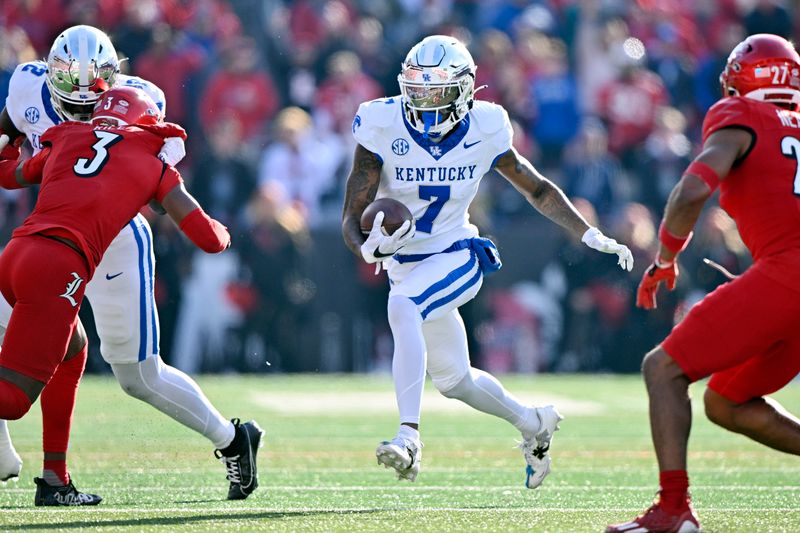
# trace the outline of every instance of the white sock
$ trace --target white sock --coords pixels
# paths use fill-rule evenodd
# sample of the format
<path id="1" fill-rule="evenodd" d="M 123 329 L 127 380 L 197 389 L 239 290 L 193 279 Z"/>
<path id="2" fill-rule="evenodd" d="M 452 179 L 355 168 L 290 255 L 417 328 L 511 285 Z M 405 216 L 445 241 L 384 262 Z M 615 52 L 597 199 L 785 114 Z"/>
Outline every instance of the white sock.
<path id="1" fill-rule="evenodd" d="M 398 431 L 397 436 L 402 438 L 416 442 L 420 442 L 420 435 L 418 430 L 406 425 L 401 425 Z"/>
<path id="2" fill-rule="evenodd" d="M 10 447 L 11 441 L 10 435 L 8 429 L 8 425 L 6 420 L 0 420 L 0 447 Z"/>
<path id="3" fill-rule="evenodd" d="M 120 384 L 127 393 L 149 404 L 184 425 L 200 433 L 209 439 L 216 448 L 221 449 L 227 447 L 232 441 L 235 435 L 235 429 L 230 421 L 224 418 L 210 402 L 193 379 L 179 370 L 163 363 L 159 357 L 151 357 L 139 363 L 129 364 L 112 364 L 112 369 Z"/>
<path id="4" fill-rule="evenodd" d="M 422 333 L 422 318 L 415 305 L 409 298 L 401 296 L 389 297 L 388 306 L 388 318 L 394 341 L 394 351 L 392 367 L 396 396 L 401 423 L 413 423 L 418 424 L 420 420 L 421 402 L 425 382 L 426 364 L 426 354 L 424 340 Z"/>
<path id="5" fill-rule="evenodd" d="M 490 374 L 479 369 L 471 368 L 469 373 L 453 388 L 442 393 L 447 397 L 455 398 L 480 411 L 505 419 L 517 428 L 523 434 L 523 438 L 527 439 L 532 438 L 539 429 L 540 423 L 536 410 L 519 402 L 512 394 L 508 392 L 496 378 Z"/>

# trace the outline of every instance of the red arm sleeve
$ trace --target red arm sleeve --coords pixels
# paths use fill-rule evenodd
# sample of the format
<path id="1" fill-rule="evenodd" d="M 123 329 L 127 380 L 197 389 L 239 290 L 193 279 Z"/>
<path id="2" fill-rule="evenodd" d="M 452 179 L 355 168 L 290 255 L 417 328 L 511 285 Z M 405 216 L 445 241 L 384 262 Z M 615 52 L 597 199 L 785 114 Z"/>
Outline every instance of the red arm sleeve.
<path id="1" fill-rule="evenodd" d="M 199 207 L 183 218 L 179 225 L 180 228 L 189 239 L 202 250 L 209 253 L 217 253 L 221 252 L 230 246 L 230 236 L 226 227 L 217 221 L 210 218 L 205 212 Z"/>
<path id="2" fill-rule="evenodd" d="M 710 135 L 719 130 L 731 127 L 739 127 L 746 130 L 755 130 L 754 122 L 755 118 L 753 113 L 744 97 L 728 97 L 719 101 L 710 108 L 706 115 L 703 123 L 702 138 L 704 144 Z"/>

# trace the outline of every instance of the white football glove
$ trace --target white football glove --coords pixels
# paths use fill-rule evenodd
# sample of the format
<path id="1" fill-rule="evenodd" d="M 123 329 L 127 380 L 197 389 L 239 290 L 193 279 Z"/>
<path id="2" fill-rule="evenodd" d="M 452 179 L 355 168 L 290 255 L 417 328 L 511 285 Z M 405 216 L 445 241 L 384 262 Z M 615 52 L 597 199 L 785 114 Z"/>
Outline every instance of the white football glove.
<path id="1" fill-rule="evenodd" d="M 184 140 L 179 137 L 169 137 L 164 139 L 164 142 L 161 150 L 158 155 L 159 158 L 168 165 L 175 166 L 185 157 L 186 153 Z"/>
<path id="2" fill-rule="evenodd" d="M 583 235 L 581 241 L 589 247 L 604 253 L 614 254 L 618 254 L 618 265 L 624 270 L 631 271 L 633 267 L 633 257 L 631 252 L 627 246 L 618 243 L 613 239 L 606 237 L 598 228 L 590 227 Z"/>
<path id="3" fill-rule="evenodd" d="M 415 229 L 414 222 L 407 220 L 391 235 L 387 235 L 382 226 L 385 215 L 382 211 L 377 213 L 374 219 L 372 228 L 366 240 L 361 247 L 361 255 L 368 264 L 379 263 L 390 257 L 407 244 L 413 237 L 415 233 Z"/>

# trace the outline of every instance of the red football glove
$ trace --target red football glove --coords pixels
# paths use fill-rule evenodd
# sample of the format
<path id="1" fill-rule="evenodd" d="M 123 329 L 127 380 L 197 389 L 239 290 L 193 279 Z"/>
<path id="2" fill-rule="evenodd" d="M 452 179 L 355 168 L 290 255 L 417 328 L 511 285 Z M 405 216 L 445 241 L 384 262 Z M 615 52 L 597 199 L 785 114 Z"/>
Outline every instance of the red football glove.
<path id="1" fill-rule="evenodd" d="M 666 282 L 668 290 L 674 290 L 679 271 L 676 261 L 670 265 L 659 268 L 655 263 L 649 267 L 644 274 L 637 291 L 636 306 L 646 309 L 653 309 L 657 307 L 656 296 L 659 286 L 662 282 Z"/>

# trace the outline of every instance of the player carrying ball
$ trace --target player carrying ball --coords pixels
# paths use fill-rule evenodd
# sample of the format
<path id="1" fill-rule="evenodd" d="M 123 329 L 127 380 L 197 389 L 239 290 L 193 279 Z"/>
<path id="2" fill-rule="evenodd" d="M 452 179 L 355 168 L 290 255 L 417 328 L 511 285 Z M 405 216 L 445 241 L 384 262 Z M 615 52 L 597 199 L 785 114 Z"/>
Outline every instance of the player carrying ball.
<path id="1" fill-rule="evenodd" d="M 369 263 L 381 262 L 388 272 L 391 285 L 388 302 L 388 317 L 394 340 L 393 374 L 401 424 L 394 439 L 381 443 L 376 450 L 378 462 L 394 469 L 400 478 L 413 481 L 419 472 L 422 446 L 419 433 L 420 407 L 426 371 L 442 395 L 457 399 L 478 410 L 505 419 L 522 433 L 522 451 L 527 464 L 525 485 L 529 488 L 539 487 L 550 470 L 549 447 L 561 417 L 553 406 L 534 407 L 525 405 L 506 390 L 495 377 L 470 365 L 465 327 L 457 308 L 476 296 L 485 275 L 501 267 L 496 247 L 487 239 L 480 238 L 476 227 L 469 222 L 468 208 L 476 194 L 482 177 L 495 168 L 539 211 L 596 250 L 617 255 L 621 267 L 631 270 L 633 261 L 630 250 L 589 225 L 557 186 L 537 172 L 512 146 L 512 128 L 506 111 L 499 105 L 474 99 L 476 66 L 466 47 L 456 38 L 438 35 L 425 38 L 408 52 L 398 79 L 402 95 L 362 103 L 354 120 L 353 132 L 357 142 L 353 167 L 348 179 L 343 215 L 343 237 L 349 249 Z M 375 198 L 393 198 L 407 205 L 416 221 L 413 227 L 404 226 L 387 236 L 382 228 L 383 217 L 378 215 L 366 241 L 360 229 L 361 214 Z"/>
<path id="2" fill-rule="evenodd" d="M 697 304 L 663 342 L 645 357 L 642 368 L 650 400 L 651 429 L 660 472 L 660 498 L 643 514 L 629 522 L 607 527 L 607 533 L 699 532 L 699 523 L 689 501 L 687 467 L 687 443 L 691 424 L 690 383 L 711 376 L 704 397 L 706 414 L 714 423 L 780 451 L 800 456 L 800 421 L 766 396 L 782 388 L 800 372 L 800 280 L 800 112 L 800 57 L 790 42 L 775 35 L 760 34 L 750 36 L 734 48 L 720 77 L 724 97 L 709 110 L 703 125 L 703 150 L 689 166 L 669 198 L 659 233 L 661 244 L 653 265 L 647 270 L 639 286 L 636 304 L 647 309 L 655 308 L 657 287 L 663 282 L 672 290 L 679 274 L 676 257 L 689 244 L 693 228 L 706 200 L 720 187 L 720 204 L 736 222 L 742 238 L 751 253 L 755 263 L 736 279 L 721 286 Z"/>

